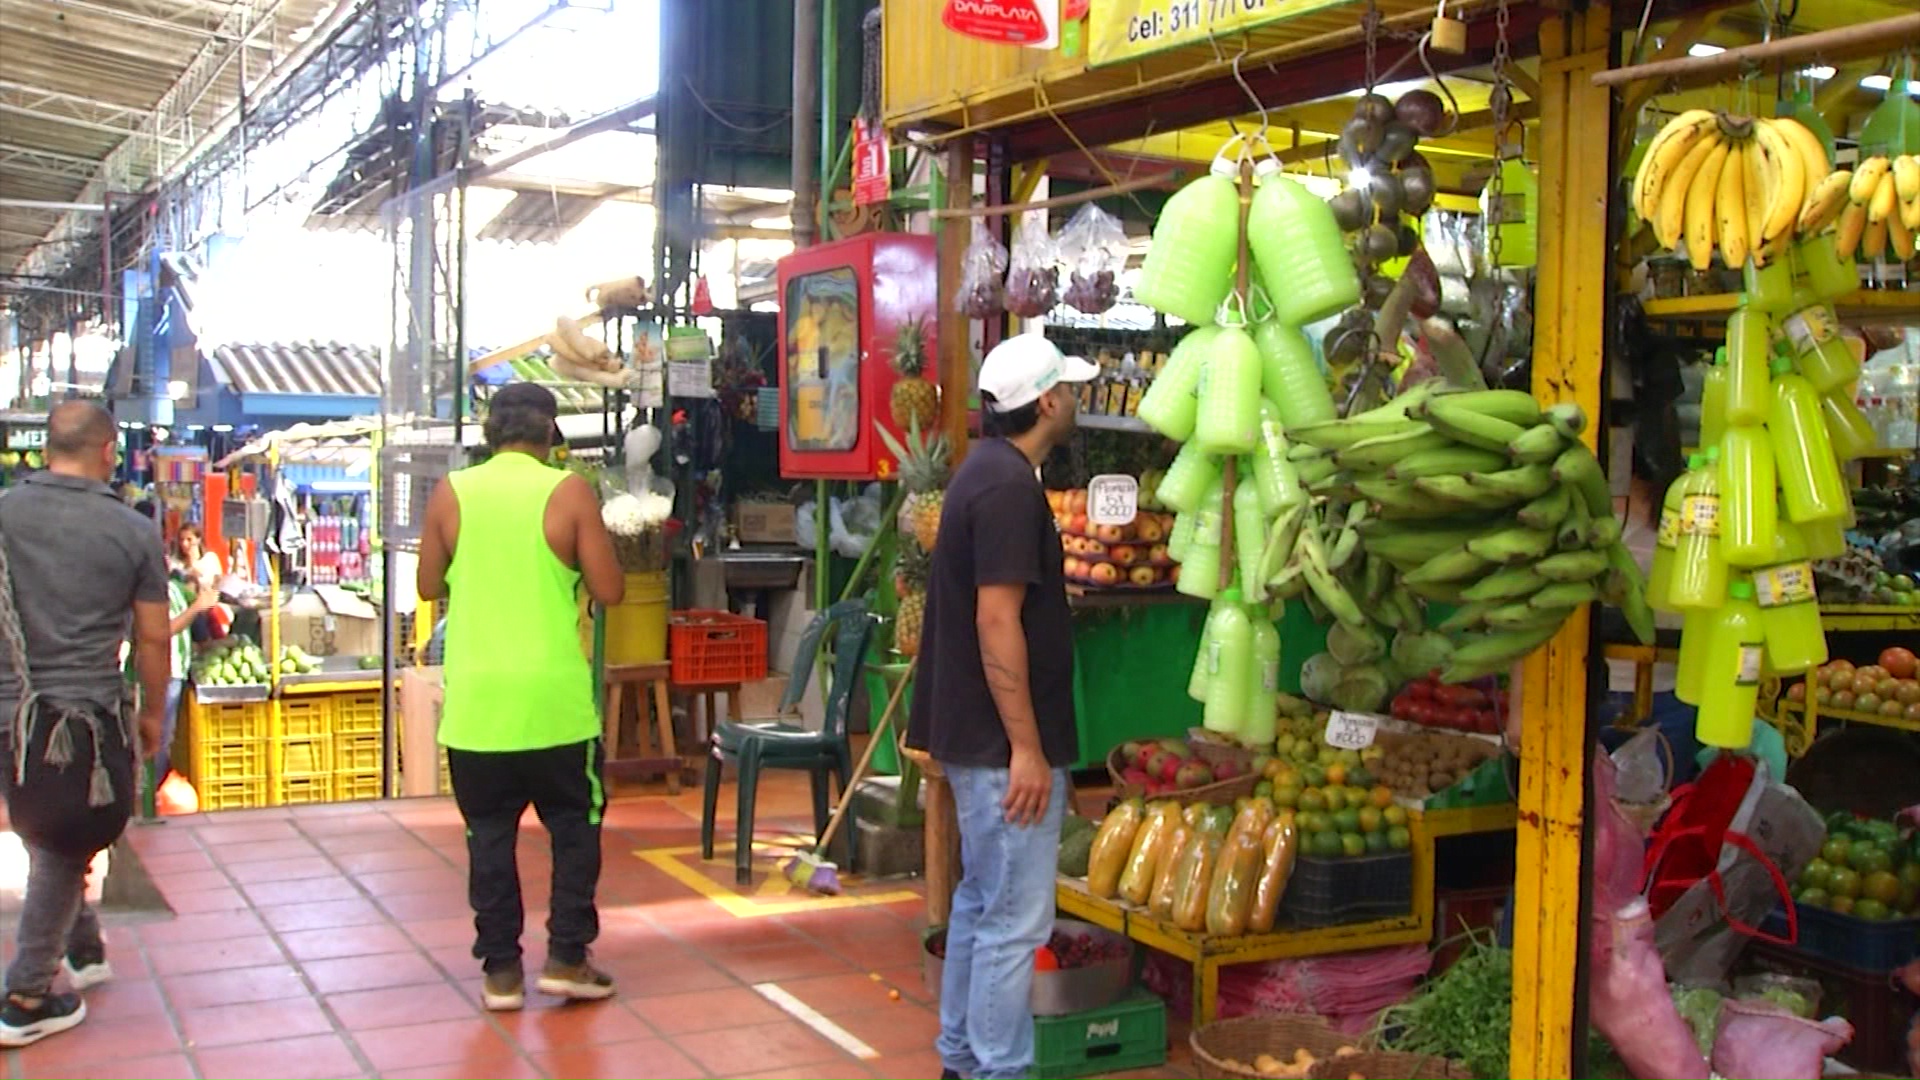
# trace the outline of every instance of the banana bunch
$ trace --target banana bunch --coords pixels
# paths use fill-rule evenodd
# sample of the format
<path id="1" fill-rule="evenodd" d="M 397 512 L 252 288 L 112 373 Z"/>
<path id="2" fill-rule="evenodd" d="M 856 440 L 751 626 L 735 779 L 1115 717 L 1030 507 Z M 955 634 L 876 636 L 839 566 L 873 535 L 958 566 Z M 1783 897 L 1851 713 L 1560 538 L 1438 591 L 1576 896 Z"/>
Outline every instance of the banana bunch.
<path id="1" fill-rule="evenodd" d="M 1716 245 L 1727 268 L 1739 268 L 1750 260 L 1762 267 L 1778 255 L 1795 236 L 1819 231 L 1838 217 L 1848 200 L 1850 173 L 1834 173 L 1821 140 L 1794 118 L 1741 117 L 1722 111 L 1690 109 L 1674 117 L 1650 142 L 1632 184 L 1632 206 L 1642 220 L 1652 224 L 1659 245 L 1677 251 L 1682 242 L 1694 270 L 1708 270 Z"/>
<path id="2" fill-rule="evenodd" d="M 1459 607 L 1439 628 L 1455 638 L 1456 651 L 1442 678 L 1456 683 L 1498 671 L 1550 639 L 1573 610 L 1598 599 L 1623 609 L 1643 642 L 1653 641 L 1653 615 L 1645 600 L 1643 575 L 1623 545 L 1605 474 L 1593 454 L 1579 439 L 1587 420 L 1577 405 L 1563 404 L 1542 410 L 1530 394 L 1511 390 L 1449 391 L 1432 381 L 1409 390 L 1388 404 L 1353 417 L 1290 429 L 1296 461 L 1330 461 L 1335 470 L 1314 493 L 1353 502 L 1323 564 L 1331 577 L 1350 562 L 1349 543 L 1364 554 L 1357 591 L 1388 622 L 1399 625 L 1401 595 Z M 1312 576 L 1306 582 L 1336 619 L 1366 616 L 1341 610 Z"/>
<path id="3" fill-rule="evenodd" d="M 1882 155 L 1865 159 L 1850 176 L 1837 214 L 1836 251 L 1844 260 L 1854 258 L 1857 253 L 1873 260 L 1884 260 L 1889 254 L 1900 263 L 1912 260 L 1916 249 L 1915 233 L 1920 230 L 1920 157 L 1904 154 L 1892 158 Z"/>

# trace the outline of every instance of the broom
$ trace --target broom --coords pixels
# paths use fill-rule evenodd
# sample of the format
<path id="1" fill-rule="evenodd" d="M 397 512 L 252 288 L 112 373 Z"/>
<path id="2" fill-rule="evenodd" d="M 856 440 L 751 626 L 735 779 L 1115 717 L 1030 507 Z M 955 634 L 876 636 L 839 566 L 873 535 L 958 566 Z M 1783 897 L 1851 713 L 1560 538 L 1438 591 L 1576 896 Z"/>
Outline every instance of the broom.
<path id="1" fill-rule="evenodd" d="M 825 854 L 849 810 L 854 792 L 866 773 L 876 748 L 884 738 L 890 737 L 889 728 L 904 689 L 911 680 L 917 666 L 916 655 L 896 684 L 877 724 L 841 795 L 834 813 L 813 851 L 798 853 L 784 865 L 784 872 L 795 885 L 823 895 L 838 895 L 841 891 L 836 864 L 825 858 Z"/>

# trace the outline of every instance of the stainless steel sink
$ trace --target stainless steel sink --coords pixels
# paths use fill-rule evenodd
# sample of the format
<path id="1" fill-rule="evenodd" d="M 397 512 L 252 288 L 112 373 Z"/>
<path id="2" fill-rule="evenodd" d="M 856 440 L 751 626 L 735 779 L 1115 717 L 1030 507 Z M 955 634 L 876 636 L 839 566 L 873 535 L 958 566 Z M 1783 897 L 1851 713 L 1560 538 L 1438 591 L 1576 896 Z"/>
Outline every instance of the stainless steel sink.
<path id="1" fill-rule="evenodd" d="M 810 559 L 804 554 L 787 551 L 739 550 L 721 552 L 716 556 L 724 566 L 724 586 L 730 591 L 795 589 Z"/>

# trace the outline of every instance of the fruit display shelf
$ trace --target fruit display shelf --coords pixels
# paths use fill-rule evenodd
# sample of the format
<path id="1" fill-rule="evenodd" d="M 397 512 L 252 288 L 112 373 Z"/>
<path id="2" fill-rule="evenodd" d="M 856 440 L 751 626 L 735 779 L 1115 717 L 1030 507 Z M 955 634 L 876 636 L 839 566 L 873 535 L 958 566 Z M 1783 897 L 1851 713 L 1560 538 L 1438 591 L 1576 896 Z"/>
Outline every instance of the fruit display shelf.
<path id="1" fill-rule="evenodd" d="M 1860 323 L 1920 325 L 1920 291 L 1880 290 L 1861 289 L 1841 296 L 1831 304 L 1843 323 Z M 1643 312 L 1649 320 L 1673 320 L 1723 324 L 1741 302 L 1741 293 L 1723 293 L 1654 299 L 1643 303 Z"/>
<path id="2" fill-rule="evenodd" d="M 1920 632 L 1920 606 L 1900 606 L 1853 604 L 1823 604 L 1821 610 L 1823 628 L 1830 632 Z"/>
<path id="3" fill-rule="evenodd" d="M 365 668 L 360 666 L 361 658 L 356 656 L 332 656 L 320 658 L 319 667 L 310 672 L 281 674 L 278 683 L 283 692 L 314 692 L 346 689 L 357 690 L 378 688 L 381 674 L 379 667 Z"/>
<path id="4" fill-rule="evenodd" d="M 1882 726 L 1920 734 L 1920 721 L 1871 713 L 1820 707 L 1817 703 L 1788 701 L 1783 697 L 1777 704 L 1776 718 L 1789 754 L 1798 758 L 1811 745 L 1821 720 L 1833 720 Z"/>

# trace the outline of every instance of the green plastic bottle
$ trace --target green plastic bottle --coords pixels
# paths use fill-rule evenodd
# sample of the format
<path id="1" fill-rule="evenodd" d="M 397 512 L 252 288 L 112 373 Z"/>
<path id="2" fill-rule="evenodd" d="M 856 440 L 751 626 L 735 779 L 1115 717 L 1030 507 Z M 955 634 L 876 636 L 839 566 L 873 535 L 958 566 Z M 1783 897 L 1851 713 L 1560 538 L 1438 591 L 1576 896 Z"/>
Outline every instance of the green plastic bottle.
<path id="1" fill-rule="evenodd" d="M 1289 446 L 1277 406 L 1269 400 L 1259 402 L 1260 416 L 1259 442 L 1250 458 L 1254 482 L 1258 487 L 1268 520 L 1305 500 L 1307 495 L 1299 477 L 1297 464 L 1287 459 Z"/>
<path id="2" fill-rule="evenodd" d="M 1208 173 L 1185 186 L 1168 199 L 1153 230 L 1153 237 L 1135 288 L 1135 299 L 1157 310 L 1200 326 L 1212 324 L 1219 308 L 1231 290 L 1238 247 L 1239 211 L 1236 161 L 1217 156 Z"/>
<path id="3" fill-rule="evenodd" d="M 1822 415 L 1819 395 L 1807 379 L 1791 371 L 1783 358 L 1776 361 L 1773 405 L 1768 421 L 1787 518 L 1798 524 L 1845 517 L 1849 509 L 1847 491 Z"/>
<path id="4" fill-rule="evenodd" d="M 1718 475 L 1718 449 L 1709 449 L 1696 457 L 1702 462 L 1683 477 L 1679 532 L 1669 587 L 1670 604 L 1680 612 L 1718 607 L 1725 595 L 1728 581 L 1728 568 L 1721 551 L 1721 505 Z"/>
<path id="5" fill-rule="evenodd" d="M 1765 564 L 1773 557 L 1776 541 L 1777 502 L 1775 476 L 1775 451 L 1767 428 L 1753 423 L 1731 426 L 1721 439 L 1717 481 L 1721 494 L 1721 555 L 1730 567 L 1752 567 Z"/>
<path id="6" fill-rule="evenodd" d="M 1190 548 L 1197 518 L 1193 512 L 1181 511 L 1176 514 L 1173 526 L 1168 535 L 1167 548 L 1168 557 L 1177 563 L 1184 563 Z"/>
<path id="7" fill-rule="evenodd" d="M 1204 705 L 1207 698 L 1212 660 L 1211 656 L 1210 613 L 1208 621 L 1202 625 L 1198 650 L 1195 657 L 1187 688 L 1188 695 L 1191 699 Z"/>
<path id="8" fill-rule="evenodd" d="M 1212 608 L 1207 627 L 1209 667 L 1207 693 L 1203 710 L 1203 725 L 1207 730 L 1238 737 L 1246 726 L 1251 684 L 1255 674 L 1253 662 L 1253 624 L 1238 588 L 1230 587 L 1222 591 Z"/>
<path id="9" fill-rule="evenodd" d="M 1703 661 L 1710 631 L 1718 607 L 1688 610 L 1683 616 L 1679 652 L 1676 662 L 1676 679 L 1675 694 L 1680 700 L 1697 706 L 1701 699 Z M 1719 602 L 1724 603 L 1724 594 Z"/>
<path id="10" fill-rule="evenodd" d="M 1258 440 L 1262 371 L 1260 356 L 1251 336 L 1240 325 L 1224 325 L 1208 353 L 1199 383 L 1197 415 L 1191 442 L 1206 452 L 1221 455 L 1238 455 L 1252 452 Z"/>
<path id="11" fill-rule="evenodd" d="M 1751 742 L 1759 685 L 1764 664 L 1765 638 L 1759 609 L 1754 600 L 1753 584 L 1738 580 L 1729 587 L 1727 601 L 1712 621 L 1707 637 L 1707 649 L 1701 661 L 1700 699 L 1696 723 L 1696 736 L 1703 745 L 1735 750 L 1745 749 Z"/>
<path id="12" fill-rule="evenodd" d="M 1703 381 L 1702 392 L 1699 449 L 1718 446 L 1727 425 L 1727 404 L 1729 384 L 1729 375 L 1727 363 L 1727 350 L 1724 346 L 1716 349 L 1714 361 L 1708 368 Z"/>
<path id="13" fill-rule="evenodd" d="M 1194 513 L 1194 525 L 1186 557 L 1181 563 L 1176 589 L 1184 594 L 1211 601 L 1218 593 L 1221 558 L 1223 492 L 1221 483 L 1216 479 Z"/>
<path id="14" fill-rule="evenodd" d="M 1681 523 L 1680 517 L 1686 479 L 1685 474 L 1670 484 L 1663 496 L 1662 510 L 1657 530 L 1655 551 L 1649 569 L 1646 599 L 1651 606 L 1660 611 L 1675 612 L 1670 595 L 1671 583 Z M 1700 468 L 1704 463 L 1704 457 L 1697 453 L 1689 457 L 1688 465 L 1690 469 Z"/>
<path id="15" fill-rule="evenodd" d="M 1795 310 L 1780 322 L 1799 371 L 1818 393 L 1824 393 L 1853 384 L 1860 372 L 1860 362 L 1839 332 L 1839 322 L 1832 308 L 1816 299 L 1808 290 L 1798 288 L 1795 292 Z"/>
<path id="16" fill-rule="evenodd" d="M 1725 422 L 1728 427 L 1760 424 L 1766 422 L 1770 403 L 1769 387 L 1772 352 L 1770 320 L 1765 314 L 1744 304 L 1729 317 L 1727 328 L 1727 385 L 1725 405 Z"/>
<path id="17" fill-rule="evenodd" d="M 1829 654 L 1820 614 L 1814 574 L 1800 530 L 1790 522 L 1780 522 L 1772 558 L 1767 565 L 1753 569 L 1751 579 L 1765 637 L 1768 665 L 1778 673 L 1799 673 L 1826 662 Z"/>
<path id="18" fill-rule="evenodd" d="M 1246 745 L 1257 748 L 1270 746 L 1276 738 L 1279 667 L 1282 654 L 1281 638 L 1273 621 L 1264 611 L 1250 610 L 1252 629 L 1253 676 L 1249 681 L 1249 701 L 1245 725 L 1241 732 L 1241 739 Z"/>
<path id="19" fill-rule="evenodd" d="M 1743 282 L 1748 304 L 1775 316 L 1781 315 L 1792 309 L 1792 296 L 1794 285 L 1793 273 L 1789 259 L 1775 258 L 1762 268 L 1750 260 L 1743 266 Z"/>
<path id="20" fill-rule="evenodd" d="M 1808 558 L 1815 560 L 1836 558 L 1846 553 L 1849 547 L 1846 537 L 1846 527 L 1838 518 L 1802 523 L 1794 523 L 1800 531 Z"/>
<path id="21" fill-rule="evenodd" d="M 1208 325 L 1194 328 L 1178 342 L 1152 380 L 1136 410 L 1136 415 L 1158 433 L 1177 442 L 1184 442 L 1192 436 L 1197 413 L 1198 386 L 1208 355 L 1220 332 L 1219 327 Z"/>
<path id="22" fill-rule="evenodd" d="M 1234 495 L 1234 542 L 1237 568 L 1246 601 L 1252 604 L 1263 604 L 1268 598 L 1267 588 L 1258 571 L 1266 542 L 1268 515 L 1257 483 L 1242 481 L 1237 484 Z M 1248 463 L 1243 459 L 1238 475 L 1245 478 L 1249 472 Z"/>
<path id="23" fill-rule="evenodd" d="M 1176 511 L 1193 511 L 1199 508 L 1209 489 L 1219 482 L 1223 468 L 1222 462 L 1206 452 L 1193 442 L 1187 442 L 1182 446 L 1156 488 L 1156 497 L 1166 506 Z"/>
<path id="24" fill-rule="evenodd" d="M 1336 419 L 1337 411 L 1329 383 L 1322 374 L 1311 344 L 1300 328 L 1269 319 L 1254 323 L 1253 335 L 1262 359 L 1262 394 L 1279 406 L 1281 421 L 1288 429 Z"/>
<path id="25" fill-rule="evenodd" d="M 1304 186 L 1263 162 L 1258 186 L 1249 209 L 1248 238 L 1254 265 L 1279 323 L 1299 327 L 1327 318 L 1354 305 L 1360 299 L 1361 284 L 1342 232 L 1329 204 Z"/>
<path id="26" fill-rule="evenodd" d="M 1799 241 L 1794 248 L 1794 260 L 1803 274 L 1809 290 L 1818 299 L 1831 301 L 1859 288 L 1858 270 L 1852 260 L 1844 260 L 1839 257 L 1834 231 L 1828 230 Z"/>
<path id="27" fill-rule="evenodd" d="M 1533 170 L 1519 156 L 1507 156 L 1498 165 L 1501 182 L 1500 203 L 1495 205 L 1492 183 L 1483 189 L 1480 199 L 1483 222 L 1487 223 L 1483 244 L 1489 264 L 1494 262 L 1491 242 L 1494 235 L 1499 235 L 1501 248 L 1498 266 L 1531 267 L 1536 264 L 1539 207 L 1538 182 Z"/>
<path id="28" fill-rule="evenodd" d="M 1842 388 L 1821 395 L 1820 406 L 1832 447 L 1837 457 L 1844 461 L 1856 460 L 1873 451 L 1879 444 L 1878 434 Z"/>

